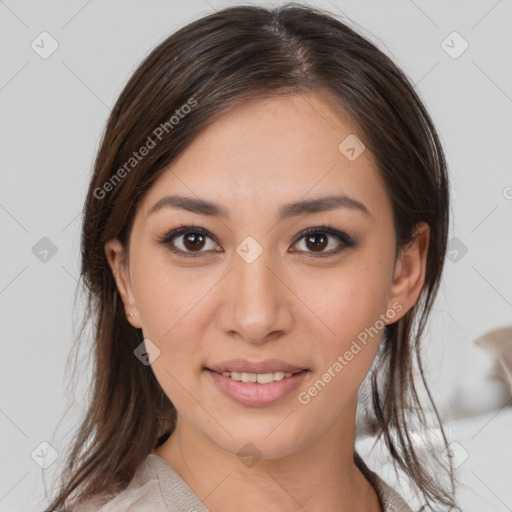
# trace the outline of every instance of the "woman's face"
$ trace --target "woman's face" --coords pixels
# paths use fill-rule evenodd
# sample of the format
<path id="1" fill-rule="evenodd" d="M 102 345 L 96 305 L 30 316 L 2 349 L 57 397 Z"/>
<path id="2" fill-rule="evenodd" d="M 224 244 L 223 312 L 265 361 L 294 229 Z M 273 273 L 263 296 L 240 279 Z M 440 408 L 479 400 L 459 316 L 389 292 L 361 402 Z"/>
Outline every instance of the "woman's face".
<path id="1" fill-rule="evenodd" d="M 421 254 L 412 248 L 410 258 L 394 266 L 395 237 L 391 205 L 369 150 L 358 145 L 354 129 L 327 95 L 311 94 L 253 101 L 225 114 L 206 129 L 152 186 L 137 209 L 130 240 L 128 265 L 116 277 L 131 324 L 141 329 L 153 361 L 151 367 L 162 388 L 177 409 L 180 428 L 188 428 L 234 454 L 249 442 L 267 459 L 284 456 L 314 443 L 330 432 L 350 432 L 354 425 L 358 389 L 374 361 L 387 316 L 389 323 L 399 320 L 417 299 L 422 283 Z M 113 270 L 120 261 L 121 247 L 115 239 L 107 244 L 106 251 Z M 181 226 L 188 227 L 175 237 L 169 232 Z M 314 228 L 308 236 L 302 233 L 306 228 Z"/>

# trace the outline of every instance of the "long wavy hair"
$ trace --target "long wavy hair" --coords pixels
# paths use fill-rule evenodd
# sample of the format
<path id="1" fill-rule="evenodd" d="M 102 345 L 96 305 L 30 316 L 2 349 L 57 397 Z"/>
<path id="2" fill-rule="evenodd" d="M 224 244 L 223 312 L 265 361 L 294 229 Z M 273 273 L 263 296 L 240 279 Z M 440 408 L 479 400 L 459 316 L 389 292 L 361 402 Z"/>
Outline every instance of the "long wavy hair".
<path id="1" fill-rule="evenodd" d="M 367 148 L 372 152 L 392 203 L 397 250 L 410 242 L 416 224 L 424 220 L 431 228 L 424 287 L 418 303 L 397 322 L 387 325 L 371 375 L 372 403 L 379 438 L 384 440 L 396 468 L 403 470 L 429 505 L 454 506 L 455 476 L 450 460 L 440 460 L 436 471 L 430 471 L 410 432 L 427 421 L 415 387 L 414 364 L 416 360 L 445 447 L 448 443 L 421 367 L 420 340 L 439 286 L 445 258 L 449 220 L 449 187 L 444 152 L 432 121 L 409 79 L 382 51 L 355 30 L 326 11 L 295 3 L 274 7 L 238 6 L 223 9 L 191 22 L 161 42 L 139 65 L 122 91 L 108 119 L 95 162 L 83 212 L 80 282 L 86 293 L 86 305 L 74 348 L 83 343 L 85 329 L 91 326 L 92 381 L 85 414 L 70 447 L 57 494 L 45 512 L 59 511 L 98 495 L 112 495 L 125 488 L 146 456 L 168 439 L 176 425 L 176 410 L 158 383 L 150 366 L 143 365 L 133 353 L 143 340 L 142 330 L 134 328 L 127 319 L 104 249 L 104 243 L 116 237 L 127 247 L 136 207 L 148 189 L 206 127 L 227 112 L 250 99 L 324 91 L 334 96 L 357 128 Z M 134 160 L 133 153 L 143 146 L 152 147 L 143 158 Z M 445 468 L 450 480 L 440 480 L 440 467 Z"/>

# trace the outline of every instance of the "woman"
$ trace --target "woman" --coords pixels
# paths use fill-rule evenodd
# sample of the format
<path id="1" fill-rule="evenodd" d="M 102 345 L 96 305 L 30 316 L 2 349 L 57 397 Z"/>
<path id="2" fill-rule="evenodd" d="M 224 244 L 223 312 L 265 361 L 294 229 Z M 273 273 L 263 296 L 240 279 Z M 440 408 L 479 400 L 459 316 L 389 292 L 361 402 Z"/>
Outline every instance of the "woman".
<path id="1" fill-rule="evenodd" d="M 189 510 L 232 511 L 338 510 L 371 511 L 411 510 L 404 500 L 364 463 L 354 449 L 358 390 L 370 373 L 376 424 L 395 462 L 431 506 L 455 507 L 453 467 L 445 467 L 452 489 L 446 489 L 417 454 L 409 429 L 426 423 L 412 377 L 412 360 L 436 294 L 443 267 L 449 216 L 449 191 L 444 154 L 431 119 L 404 74 L 374 45 L 328 13 L 293 3 L 273 9 L 243 6 L 224 9 L 187 25 L 157 46 L 131 77 L 111 113 L 97 158 L 85 205 L 82 239 L 82 277 L 89 290 L 89 317 L 94 323 L 94 386 L 90 406 L 70 455 L 61 490 L 47 510 Z"/>

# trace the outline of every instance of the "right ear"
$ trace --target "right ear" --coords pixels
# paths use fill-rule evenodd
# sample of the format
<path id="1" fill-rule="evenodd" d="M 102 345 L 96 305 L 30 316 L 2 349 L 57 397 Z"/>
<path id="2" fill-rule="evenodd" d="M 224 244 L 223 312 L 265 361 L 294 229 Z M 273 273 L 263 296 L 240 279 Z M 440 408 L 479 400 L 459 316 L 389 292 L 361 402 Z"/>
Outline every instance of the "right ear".
<path id="1" fill-rule="evenodd" d="M 139 316 L 136 306 L 128 268 L 126 264 L 126 257 L 124 249 L 121 243 L 118 239 L 113 239 L 105 243 L 104 250 L 124 306 L 128 321 L 136 328 L 141 328 Z"/>

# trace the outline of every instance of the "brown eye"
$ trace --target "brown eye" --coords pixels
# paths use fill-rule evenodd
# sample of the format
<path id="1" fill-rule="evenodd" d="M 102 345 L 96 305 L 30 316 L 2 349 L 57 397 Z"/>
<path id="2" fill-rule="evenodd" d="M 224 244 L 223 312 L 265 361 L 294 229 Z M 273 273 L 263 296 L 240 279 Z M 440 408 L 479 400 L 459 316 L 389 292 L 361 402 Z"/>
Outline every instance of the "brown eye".
<path id="1" fill-rule="evenodd" d="M 298 250 L 293 252 L 301 252 L 309 256 L 329 256 L 337 254 L 347 248 L 353 247 L 357 244 L 353 239 L 346 234 L 333 228 L 326 226 L 321 226 L 307 229 L 300 233 L 298 238 L 294 245 L 298 246 Z"/>
<path id="2" fill-rule="evenodd" d="M 313 234 L 305 236 L 305 242 L 307 247 L 313 251 L 318 252 L 324 250 L 328 243 L 328 236 L 322 232 L 317 234 Z"/>
<path id="3" fill-rule="evenodd" d="M 182 226 L 171 231 L 162 239 L 159 242 L 168 247 L 173 252 L 179 255 L 186 256 L 200 256 L 201 254 L 213 251 L 218 252 L 222 252 L 219 247 L 207 231 L 202 228 L 190 226 Z"/>
<path id="4" fill-rule="evenodd" d="M 187 250 L 194 251 L 200 250 L 204 247 L 205 243 L 205 236 L 201 234 L 194 233 L 190 233 L 183 236 L 183 244 Z"/>

